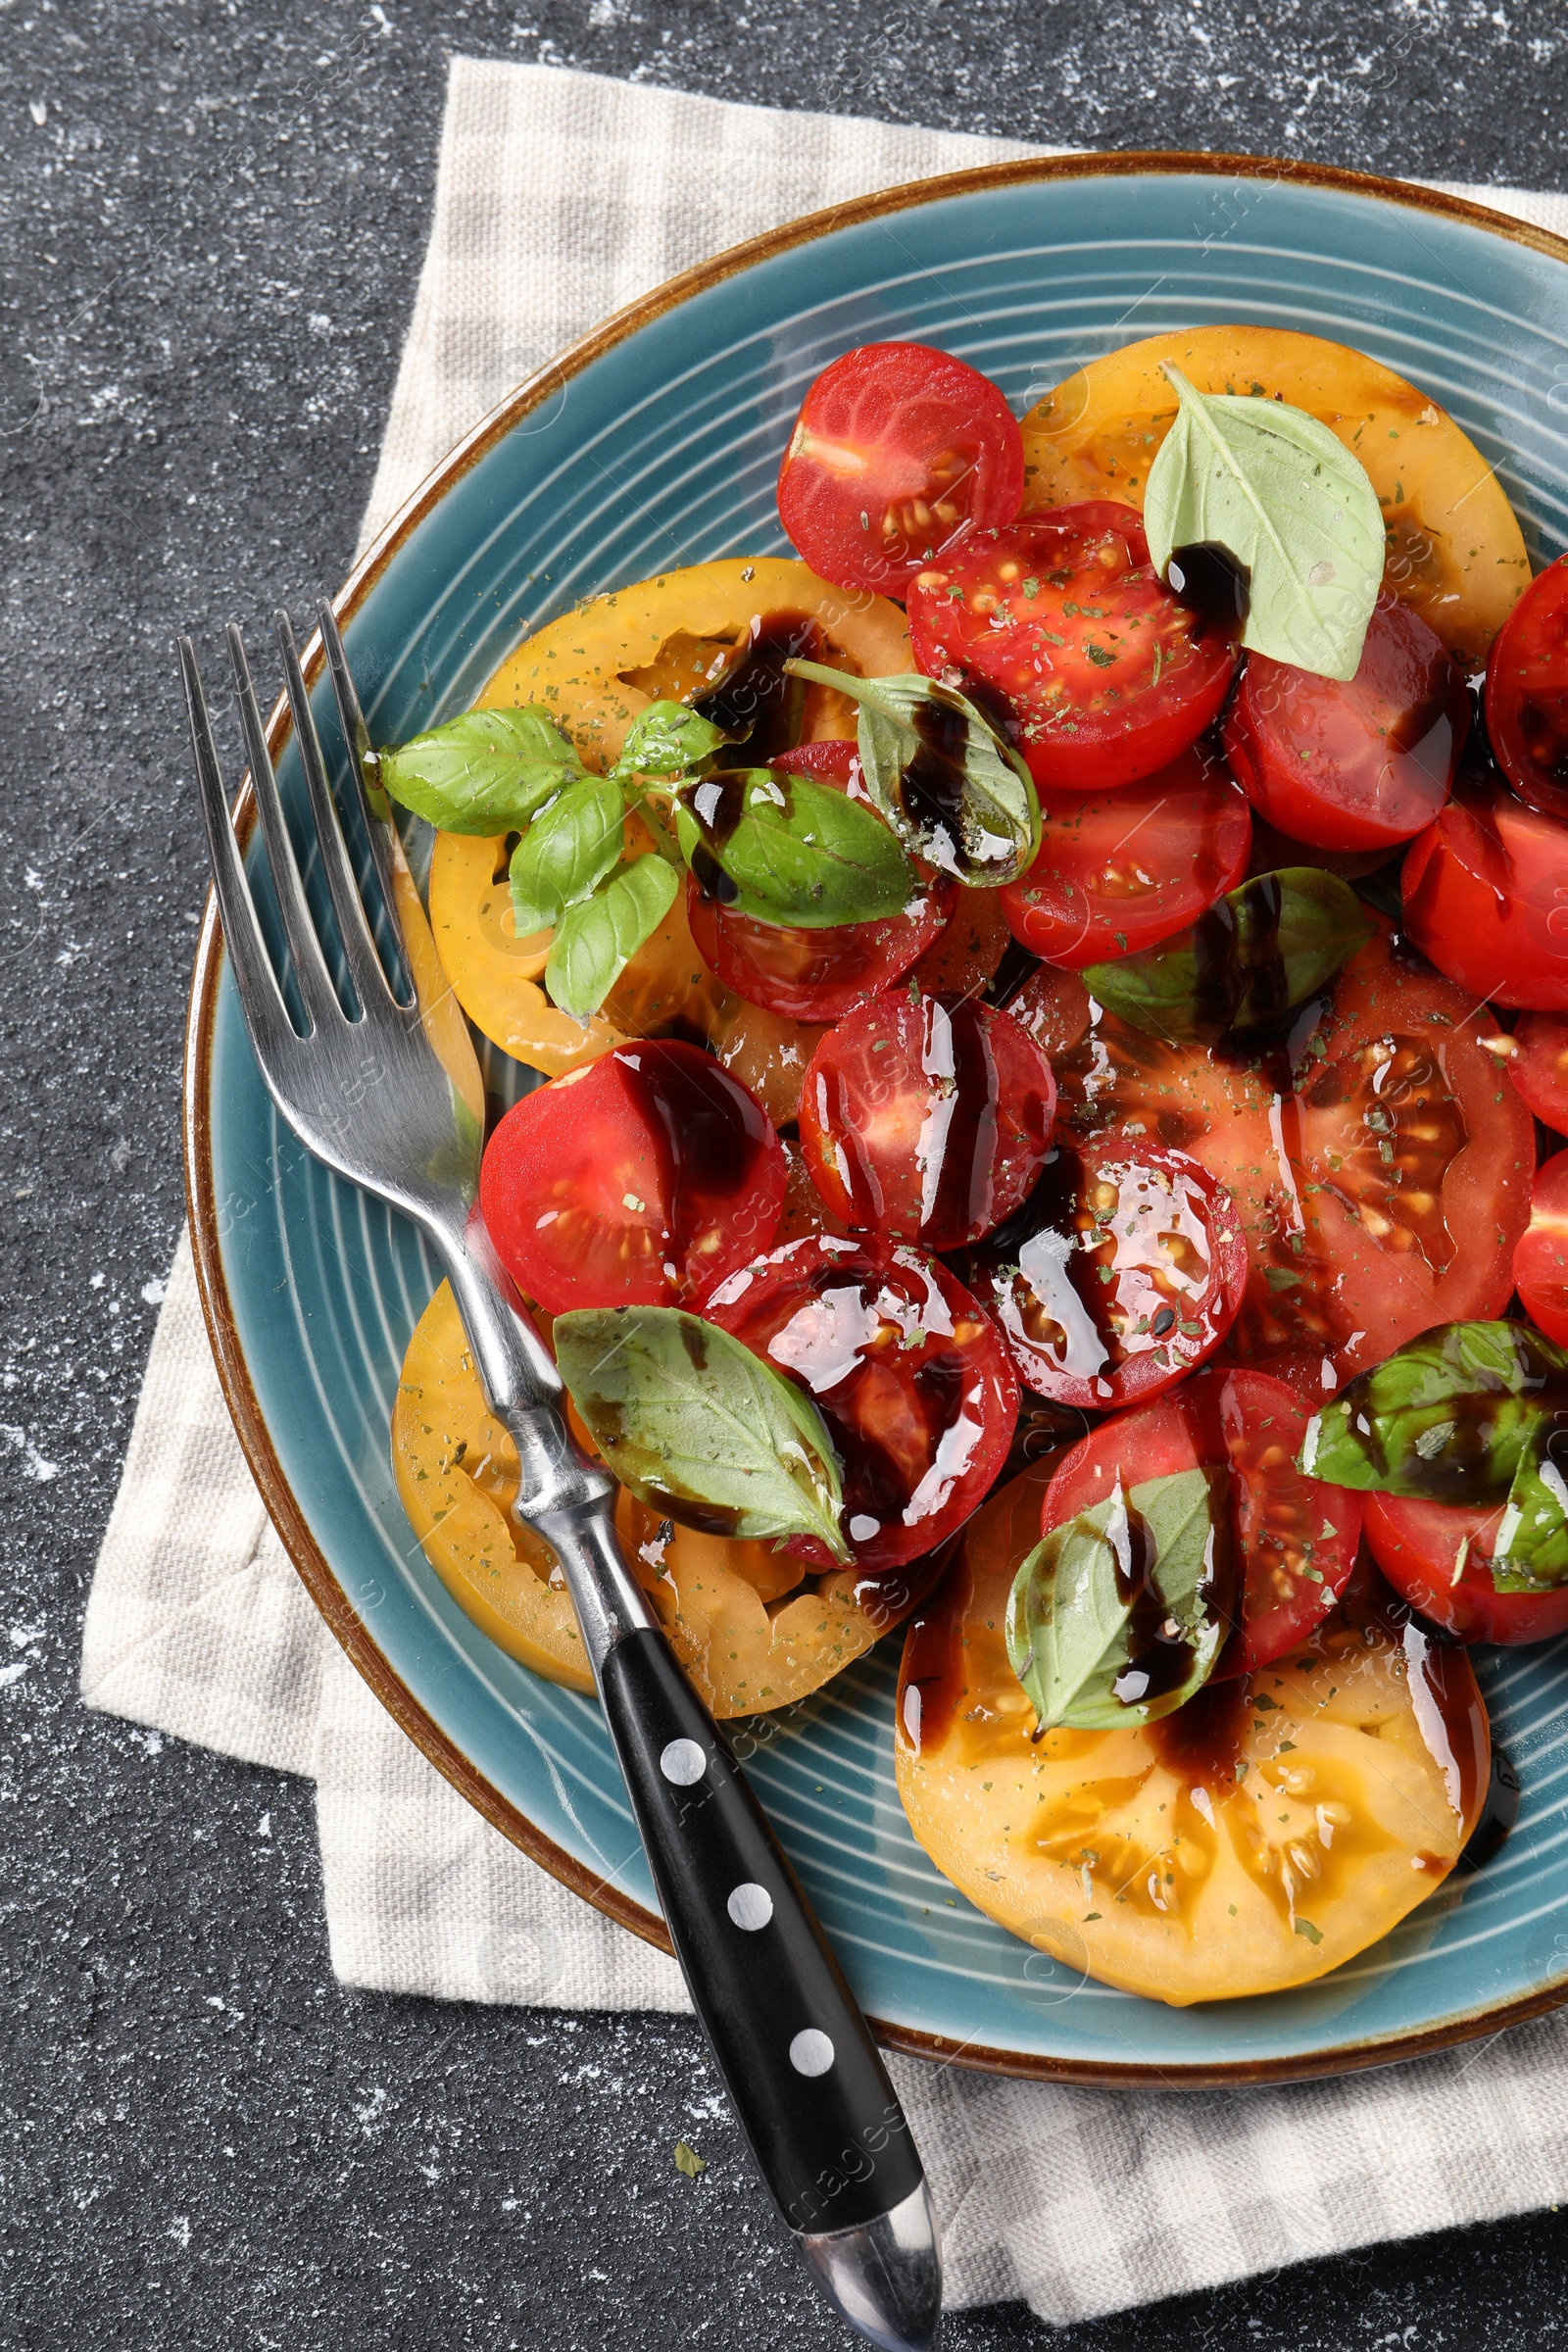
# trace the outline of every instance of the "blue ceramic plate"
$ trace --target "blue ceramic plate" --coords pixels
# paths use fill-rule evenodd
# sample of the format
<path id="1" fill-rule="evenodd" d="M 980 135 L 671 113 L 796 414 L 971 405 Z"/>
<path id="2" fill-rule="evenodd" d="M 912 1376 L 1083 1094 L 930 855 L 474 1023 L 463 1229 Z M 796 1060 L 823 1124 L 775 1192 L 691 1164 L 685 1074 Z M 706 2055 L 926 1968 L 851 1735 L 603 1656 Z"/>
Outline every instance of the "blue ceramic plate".
<path id="1" fill-rule="evenodd" d="M 999 382 L 1018 412 L 1081 362 L 1154 331 L 1235 318 L 1305 329 L 1362 348 L 1435 394 L 1495 464 L 1539 563 L 1568 544 L 1568 247 L 1475 209 L 1370 179 L 1230 159 L 1143 156 L 1003 167 L 895 192 L 789 227 L 661 290 L 521 390 L 435 475 L 381 543 L 338 605 L 375 740 L 400 740 L 462 710 L 517 642 L 582 595 L 700 560 L 784 550 L 772 495 L 782 440 L 808 383 L 829 358 L 867 339 L 919 338 L 957 352 Z M 187 1074 L 188 1160 L 198 1265 L 231 1407 L 273 1515 L 324 1613 L 384 1700 L 466 1794 L 559 1876 L 643 1934 L 663 1940 L 630 1812 L 595 1705 L 530 1676 L 468 1624 L 413 1543 L 389 1471 L 388 1422 L 400 1358 L 435 1277 L 414 1233 L 316 1166 L 281 1129 L 258 1078 L 210 911 L 197 969 Z M 755 1729 L 755 1781 L 866 2007 L 889 2042 L 1018 2072 L 1167 2083 L 1328 2073 L 1434 2047 L 1568 1999 L 1566 1644 L 1480 1659 L 1494 1721 L 1525 1783 L 1524 1819 L 1494 1867 L 1448 1884 L 1388 1941 L 1318 1984 L 1285 1995 L 1175 2011 L 1088 1983 L 1004 1934 L 954 1894 L 908 1835 L 892 1777 L 896 1639 L 782 1723 Z"/>

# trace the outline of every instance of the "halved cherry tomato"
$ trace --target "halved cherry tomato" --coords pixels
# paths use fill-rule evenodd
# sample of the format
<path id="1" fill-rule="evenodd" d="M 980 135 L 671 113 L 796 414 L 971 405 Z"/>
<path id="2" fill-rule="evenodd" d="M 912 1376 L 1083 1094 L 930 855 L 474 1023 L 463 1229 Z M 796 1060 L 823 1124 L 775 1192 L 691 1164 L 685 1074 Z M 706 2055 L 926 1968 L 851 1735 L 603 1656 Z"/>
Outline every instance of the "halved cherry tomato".
<path id="1" fill-rule="evenodd" d="M 1256 809 L 1283 833 L 1322 849 L 1343 852 L 1392 848 L 1432 822 L 1446 803 L 1470 724 L 1470 700 L 1463 676 L 1431 627 L 1385 592 L 1374 610 L 1355 677 L 1338 682 L 1257 654 L 1250 657 L 1221 731 L 1232 768 Z"/>
<path id="2" fill-rule="evenodd" d="M 1236 649 L 1222 632 L 1197 619 L 1158 579 L 1149 563 L 1141 522 L 1133 514 L 1102 502 L 1034 518 L 1009 530 L 973 531 L 936 566 L 923 569 L 908 587 L 907 611 L 916 662 L 925 674 L 1003 700 L 1018 746 L 1038 786 L 1092 794 L 1152 775 L 1180 757 L 1218 713 L 1236 668 Z"/>
<path id="3" fill-rule="evenodd" d="M 1560 557 L 1529 585 L 1496 637 L 1488 662 L 1485 700 L 1488 734 L 1496 760 L 1515 790 L 1532 806 L 1558 818 L 1568 818 L 1568 557 Z"/>
<path id="4" fill-rule="evenodd" d="M 1028 1387 L 1055 1402 L 1104 1412 L 1151 1397 L 1180 1380 L 1220 1345 L 1242 1305 L 1248 1277 L 1247 1244 L 1235 1206 L 1223 1185 L 1188 1154 L 1152 1148 L 1140 1140 L 1056 1146 L 1030 1200 L 971 1256 L 970 1282 L 1000 1322 L 1020 1377 Z"/>
<path id="5" fill-rule="evenodd" d="M 1498 1592 L 1493 1580 L 1492 1559 L 1504 1505 L 1484 1510 L 1370 1493 L 1364 1496 L 1364 1529 L 1369 1547 L 1390 1584 L 1421 1616 L 1462 1642 L 1516 1645 L 1551 1639 L 1568 1630 L 1568 1586 L 1539 1592 Z"/>
<path id="6" fill-rule="evenodd" d="M 1505 1064 L 1511 1084 L 1538 1118 L 1560 1134 L 1568 1135 L 1568 1017 L 1529 1011 L 1519 1020 L 1511 1039 L 1513 1051 Z"/>
<path id="7" fill-rule="evenodd" d="M 906 1248 L 889 1250 L 825 1236 L 795 1241 L 728 1277 L 707 1298 L 701 1311 L 812 1395 L 828 1425 L 844 1466 L 844 1527 L 860 1570 L 874 1574 L 903 1565 L 940 1545 L 977 1506 L 1006 1458 L 1018 1411 L 1019 1388 L 1007 1354 L 985 1312 L 943 1265 Z M 826 1548 L 806 1538 L 790 1540 L 789 1550 L 827 1566 Z"/>
<path id="8" fill-rule="evenodd" d="M 1549 1011 L 1568 1011 L 1568 827 L 1518 801 L 1500 779 L 1475 773 L 1462 778 L 1440 818 L 1413 842 L 1403 864 L 1404 926 L 1410 938 L 1440 970 L 1479 998 L 1511 1006 Z"/>
<path id="9" fill-rule="evenodd" d="M 986 377 L 951 355 L 916 343 L 863 345 L 834 362 L 810 386 L 780 468 L 777 505 L 786 530 L 805 559 L 824 577 L 844 587 L 901 596 L 910 577 L 969 526 L 1010 522 L 1022 495 L 1022 454 L 1018 426 L 1002 393 Z"/>
<path id="10" fill-rule="evenodd" d="M 503 1117 L 484 1152 L 479 1196 L 486 1226 L 505 1266 L 523 1293 L 554 1315 L 575 1308 L 686 1301 L 769 1246 L 782 1211 L 787 1174 L 777 1134 L 748 1091 L 700 1049 L 684 1043 L 643 1041 L 617 1050 L 525 1097 Z"/>
<path id="11" fill-rule="evenodd" d="M 714 1054 L 760 1103 L 777 1128 L 797 1118 L 806 1073 L 817 1045 L 828 1032 L 825 1024 L 801 1022 L 749 1002 L 714 982 L 717 1002 L 706 1024 Z"/>
<path id="12" fill-rule="evenodd" d="M 1148 948 L 1183 929 L 1246 876 L 1252 828 L 1246 797 L 1217 757 L 1200 742 L 1158 773 L 1101 798 L 1083 799 L 1060 793 L 1042 794 L 1042 848 L 1027 875 L 998 893 L 1015 939 L 1046 960 L 1071 969 Z"/>
<path id="13" fill-rule="evenodd" d="M 944 1250 L 976 1239 L 1021 1205 L 1049 1149 L 1056 1094 L 1049 1064 L 1031 1039 L 1004 1013 L 978 1004 L 897 989 L 864 1002 L 826 1035 L 812 1057 L 801 1098 L 801 1139 L 809 1174 L 829 1208 L 849 1225 Z"/>
<path id="14" fill-rule="evenodd" d="M 1533 1189 L 1531 1221 L 1514 1251 L 1513 1272 L 1520 1298 L 1532 1321 L 1550 1339 L 1568 1346 L 1568 1151 L 1548 1159 L 1538 1172 Z"/>

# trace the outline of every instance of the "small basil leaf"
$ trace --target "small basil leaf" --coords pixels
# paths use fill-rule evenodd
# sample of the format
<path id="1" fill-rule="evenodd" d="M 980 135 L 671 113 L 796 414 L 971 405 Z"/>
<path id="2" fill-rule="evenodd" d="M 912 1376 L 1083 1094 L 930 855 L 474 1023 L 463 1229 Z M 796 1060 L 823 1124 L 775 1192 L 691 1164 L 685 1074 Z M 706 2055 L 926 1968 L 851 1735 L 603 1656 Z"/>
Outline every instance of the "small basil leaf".
<path id="1" fill-rule="evenodd" d="M 1131 1025 L 1168 1041 L 1211 1044 L 1230 1034 L 1283 1027 L 1293 1013 L 1327 986 L 1349 956 L 1372 935 L 1374 925 L 1347 882 L 1319 868 L 1289 868 L 1252 878 L 1220 900 L 1192 926 L 1152 949 L 1084 968 L 1082 980 L 1092 996 Z"/>
<path id="2" fill-rule="evenodd" d="M 723 731 L 688 706 L 675 701 L 662 700 L 650 704 L 633 721 L 612 773 L 623 783 L 639 776 L 674 779 L 703 771 L 727 740 Z"/>
<path id="3" fill-rule="evenodd" d="M 599 1009 L 629 959 L 654 932 L 673 903 L 680 886 L 675 870 L 657 854 L 649 853 L 617 871 L 588 900 L 566 910 L 557 926 L 544 970 L 546 991 L 558 1007 L 584 1021 Z"/>
<path id="4" fill-rule="evenodd" d="M 1505 1499 L 1543 1423 L 1568 1401 L 1568 1352 L 1520 1322 L 1449 1323 L 1422 1334 L 1382 1364 L 1353 1379 L 1308 1425 L 1298 1465 L 1309 1475 L 1332 1485 L 1447 1503 L 1493 1505 Z"/>
<path id="5" fill-rule="evenodd" d="M 1200 394 L 1173 366 L 1163 366 L 1180 401 L 1176 418 L 1150 470 L 1143 515 L 1152 562 L 1162 577 L 1175 550 L 1199 544 L 1220 545 L 1249 574 L 1249 608 L 1240 642 L 1249 650 L 1333 679 L 1354 677 L 1382 579 L 1387 541 L 1378 496 L 1363 466 L 1327 426 L 1299 409 L 1260 397 Z"/>
<path id="6" fill-rule="evenodd" d="M 638 1497 L 685 1524 L 728 1536 L 764 1540 L 795 1535 L 814 1538 L 846 1564 L 852 1558 L 839 1525 L 843 1499 L 839 1464 L 823 1418 L 812 1400 L 729 1334 L 690 1313 L 664 1306 L 571 1311 L 556 1320 L 553 1337 L 562 1377 L 612 1473 Z"/>
<path id="7" fill-rule="evenodd" d="M 1222 1472 L 1197 1467 L 1123 1490 L 1119 1478 L 1110 1496 L 1047 1534 L 1018 1569 L 1011 1591 L 1004 1629 L 1009 1662 L 1035 1707 L 1041 1728 L 1111 1729 L 1157 1719 L 1174 1711 L 1207 1680 L 1229 1629 L 1231 1563 Z"/>
<path id="8" fill-rule="evenodd" d="M 1031 864 L 1039 847 L 1041 819 L 1037 793 L 1025 761 L 963 694 L 919 675 L 863 678 L 794 659 L 784 665 L 793 674 L 836 687 L 858 704 L 858 749 L 869 798 L 912 852 L 969 886 L 994 887 L 1015 880 Z"/>
<path id="9" fill-rule="evenodd" d="M 888 826 L 866 806 L 805 776 L 785 775 L 763 766 L 717 772 L 683 788 L 674 810 L 679 846 L 701 886 L 725 906 L 763 921 L 806 928 L 824 928 L 879 920 L 898 913 L 922 895 L 920 880 Z"/>
<path id="10" fill-rule="evenodd" d="M 619 861 L 624 844 L 625 808 L 622 787 L 608 776 L 587 775 L 568 787 L 531 821 L 512 857 L 510 878 L 515 935 L 521 940 L 558 923 L 565 910 L 587 898 Z"/>
<path id="11" fill-rule="evenodd" d="M 537 809 L 584 772 L 581 760 L 545 711 L 527 706 L 517 710 L 477 710 L 372 757 L 379 784 L 392 798 L 443 831 L 491 837 L 525 825 Z"/>

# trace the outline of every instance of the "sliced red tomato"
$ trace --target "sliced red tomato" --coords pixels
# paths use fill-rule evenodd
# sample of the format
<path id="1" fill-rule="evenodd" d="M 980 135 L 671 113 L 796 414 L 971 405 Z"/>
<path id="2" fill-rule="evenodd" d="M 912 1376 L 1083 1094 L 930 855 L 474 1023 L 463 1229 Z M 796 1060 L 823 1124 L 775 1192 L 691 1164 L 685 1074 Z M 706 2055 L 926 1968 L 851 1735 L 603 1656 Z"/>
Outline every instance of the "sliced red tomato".
<path id="1" fill-rule="evenodd" d="M 1568 1151 L 1548 1159 L 1537 1175 L 1533 1189 L 1531 1221 L 1514 1251 L 1513 1267 L 1515 1283 L 1524 1308 L 1538 1328 L 1552 1340 L 1568 1346 Z"/>
<path id="2" fill-rule="evenodd" d="M 821 1040 L 808 1069 L 799 1113 L 802 1148 L 813 1183 L 832 1213 L 851 1226 L 944 1250 L 974 1241 L 1021 1206 L 1049 1150 L 1056 1096 L 1049 1062 L 1031 1039 L 1005 1014 L 972 1000 L 928 996 L 910 988 L 884 993 L 859 1005 Z"/>
<path id="3" fill-rule="evenodd" d="M 1125 1488 L 1196 1467 L 1226 1468 L 1238 1615 L 1215 1674 L 1248 1673 L 1285 1654 L 1326 1616 L 1351 1576 L 1360 1540 L 1362 1496 L 1309 1478 L 1294 1466 L 1311 1412 L 1286 1384 L 1260 1371 L 1209 1368 L 1159 1400 L 1115 1416 L 1089 1434 L 1058 1465 L 1044 1499 L 1042 1529 L 1060 1525 L 1109 1495 L 1118 1477 Z"/>
<path id="4" fill-rule="evenodd" d="M 844 1468 L 844 1527 L 859 1566 L 872 1574 L 900 1566 L 940 1545 L 977 1506 L 1005 1461 L 1018 1412 L 1019 1387 L 1008 1356 L 988 1317 L 947 1268 L 909 1249 L 884 1249 L 822 1236 L 799 1239 L 728 1277 L 707 1298 L 701 1311 L 812 1395 L 828 1425 Z M 824 1547 L 803 1537 L 786 1548 L 824 1567 L 831 1564 Z"/>
<path id="5" fill-rule="evenodd" d="M 970 1280 L 1001 1325 L 1022 1382 L 1055 1403 L 1105 1411 L 1143 1400 L 1172 1386 L 1219 1347 L 1242 1305 L 1248 1275 L 1247 1243 L 1233 1202 L 1224 1187 L 1189 1154 L 1119 1140 L 1083 1147 L 1059 1144 L 1027 1203 L 972 1256 Z"/>
<path id="6" fill-rule="evenodd" d="M 1515 1645 L 1550 1639 L 1568 1631 L 1568 1587 L 1533 1593 L 1498 1592 L 1493 1580 L 1492 1561 L 1504 1505 L 1483 1510 L 1370 1493 L 1363 1497 L 1366 1540 L 1380 1568 L 1398 1593 L 1428 1621 L 1463 1642 Z"/>
<path id="7" fill-rule="evenodd" d="M 1246 876 L 1252 827 L 1247 799 L 1217 757 L 1199 742 L 1159 773 L 1102 797 L 1084 799 L 1062 793 L 1042 794 L 1042 850 L 1027 874 L 999 893 L 1011 931 L 1021 945 L 1050 962 L 1073 968 L 1146 949 L 1186 927 Z"/>
<path id="8" fill-rule="evenodd" d="M 1560 557 L 1529 585 L 1498 632 L 1488 661 L 1485 695 L 1488 733 L 1497 761 L 1517 793 L 1537 809 L 1568 819 L 1568 557 Z"/>
<path id="9" fill-rule="evenodd" d="M 1513 1051 L 1505 1065 L 1513 1087 L 1537 1117 L 1558 1133 L 1568 1135 L 1568 1017 L 1529 1011 L 1518 1022 L 1511 1040 Z"/>
<path id="10" fill-rule="evenodd" d="M 1386 926 L 1342 972 L 1320 1017 L 1298 1023 L 1296 1051 L 1249 1060 L 1153 1041 L 1091 1003 L 1080 980 L 1067 972 L 1038 971 L 1008 1009 L 1049 1054 L 1059 1090 L 1058 1133 L 1083 1141 L 1134 1136 L 1192 1153 L 1232 1192 L 1247 1235 L 1251 1267 L 1244 1307 L 1225 1345 L 1227 1355 L 1267 1363 L 1320 1396 L 1436 1323 L 1500 1314 L 1512 1291 L 1512 1250 L 1527 1222 L 1536 1148 L 1531 1118 L 1484 1043 L 1501 1035 L 1472 996 L 1391 950 Z"/>
<path id="11" fill-rule="evenodd" d="M 815 572 L 841 587 L 902 596 L 910 578 L 970 526 L 1011 522 L 1022 501 L 1023 462 L 1019 427 L 999 388 L 963 362 L 922 344 L 888 343 L 860 346 L 836 361 L 815 379 L 803 404 L 779 474 L 778 503 L 784 528 Z"/>
<path id="12" fill-rule="evenodd" d="M 1521 803 L 1499 780 L 1477 774 L 1462 778 L 1443 815 L 1412 843 L 1402 869 L 1405 928 L 1414 943 L 1440 970 L 1481 999 L 1541 1011 L 1568 1011 L 1568 826 Z"/>
<path id="13" fill-rule="evenodd" d="M 1149 562 L 1140 518 L 1103 501 L 1033 517 L 1009 530 L 977 530 L 911 581 L 906 605 L 916 663 L 926 674 L 1000 700 L 1010 713 L 1016 743 L 1039 786 L 1096 794 L 1156 773 L 1181 756 L 1220 711 L 1236 665 L 1236 648 L 1222 630 L 1193 614 L 1157 577 Z"/>
<path id="14" fill-rule="evenodd" d="M 639 1040 L 524 1096 L 500 1121 L 484 1152 L 479 1198 L 486 1227 L 507 1270 L 523 1294 L 555 1315 L 572 1308 L 686 1302 L 770 1245 L 783 1209 L 787 1172 L 777 1133 L 751 1094 L 708 1054 L 684 1042 Z"/>
<path id="15" fill-rule="evenodd" d="M 1385 594 L 1377 603 L 1354 678 L 1338 682 L 1257 654 L 1250 656 L 1222 732 L 1234 772 L 1260 813 L 1282 832 L 1301 842 L 1340 853 L 1393 847 L 1434 821 L 1446 800 L 1469 729 L 1470 700 L 1463 676 L 1440 640 L 1419 614 Z"/>

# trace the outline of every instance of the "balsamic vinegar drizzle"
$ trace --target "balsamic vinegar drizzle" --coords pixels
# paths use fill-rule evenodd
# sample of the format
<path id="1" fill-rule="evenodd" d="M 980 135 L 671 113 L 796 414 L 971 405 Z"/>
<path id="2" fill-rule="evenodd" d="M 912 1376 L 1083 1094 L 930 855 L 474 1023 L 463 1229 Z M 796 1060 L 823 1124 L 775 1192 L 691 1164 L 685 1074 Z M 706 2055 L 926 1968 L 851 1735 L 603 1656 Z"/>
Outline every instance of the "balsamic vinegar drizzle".
<path id="1" fill-rule="evenodd" d="M 1166 566 L 1165 583 L 1178 601 L 1201 622 L 1232 636 L 1239 634 L 1249 615 L 1250 570 L 1217 542 L 1197 542 L 1173 551 Z"/>
<path id="2" fill-rule="evenodd" d="M 1492 1750 L 1490 1779 L 1482 1809 L 1470 1838 L 1457 1858 L 1456 1869 L 1468 1873 L 1481 1870 L 1495 1858 L 1518 1821 L 1521 1804 L 1521 1785 L 1508 1754 L 1494 1743 Z"/>
<path id="3" fill-rule="evenodd" d="M 713 687 L 694 698 L 691 708 L 738 743 L 746 743 L 750 765 L 763 765 L 800 742 L 808 685 L 787 673 L 784 664 L 795 658 L 824 662 L 832 652 L 815 617 L 802 612 L 778 612 L 757 617 L 737 660 Z"/>
<path id="4" fill-rule="evenodd" d="M 1119 1702 L 1130 1706 L 1151 1703 L 1179 1689 L 1192 1671 L 1198 1653 L 1194 1630 L 1173 1620 L 1153 1582 L 1157 1549 L 1143 1516 L 1123 1494 L 1125 1537 L 1118 1541 L 1121 1532 L 1113 1518 L 1109 1535 L 1118 1597 L 1131 1610 L 1127 1631 L 1129 1661 L 1111 1684 L 1112 1692 Z"/>

